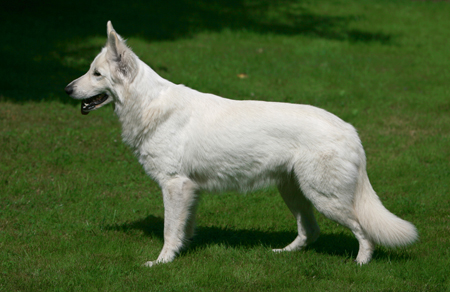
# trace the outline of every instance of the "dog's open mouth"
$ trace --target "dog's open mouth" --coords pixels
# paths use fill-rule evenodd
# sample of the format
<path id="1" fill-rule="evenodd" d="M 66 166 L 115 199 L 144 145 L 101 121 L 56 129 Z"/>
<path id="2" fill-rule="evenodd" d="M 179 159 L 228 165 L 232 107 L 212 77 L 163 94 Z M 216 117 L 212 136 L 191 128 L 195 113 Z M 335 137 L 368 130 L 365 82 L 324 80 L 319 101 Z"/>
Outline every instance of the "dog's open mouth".
<path id="1" fill-rule="evenodd" d="M 87 115 L 90 111 L 95 110 L 97 107 L 108 99 L 108 95 L 104 93 L 98 95 L 82 100 L 81 107 L 81 112 L 83 115 Z"/>

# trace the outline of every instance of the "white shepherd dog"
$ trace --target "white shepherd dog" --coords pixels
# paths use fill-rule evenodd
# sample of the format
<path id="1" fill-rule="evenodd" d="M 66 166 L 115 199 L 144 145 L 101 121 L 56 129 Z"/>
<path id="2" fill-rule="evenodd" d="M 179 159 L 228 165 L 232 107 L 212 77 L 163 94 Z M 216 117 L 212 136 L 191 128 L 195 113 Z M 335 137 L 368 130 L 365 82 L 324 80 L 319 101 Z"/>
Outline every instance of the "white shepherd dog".
<path id="1" fill-rule="evenodd" d="M 297 221 L 298 235 L 293 242 L 283 248 L 273 251 L 290 251 L 299 250 L 318 239 L 320 231 L 313 213 L 313 206 L 327 217 L 349 228 L 360 242 L 356 263 L 363 264 L 369 262 L 376 244 L 392 247 L 408 245 L 418 238 L 415 226 L 397 217 L 384 207 L 372 187 L 367 176 L 365 154 L 356 130 L 349 124 L 327 111 L 308 105 L 255 101 L 237 101 L 199 92 L 182 85 L 176 85 L 162 78 L 136 56 L 108 21 L 107 26 L 108 41 L 106 45 L 92 63 L 88 72 L 68 85 L 64 90 L 73 98 L 82 100 L 81 113 L 86 114 L 111 102 L 115 103 L 115 111 L 122 125 L 123 140 L 133 149 L 145 170 L 162 188 L 165 212 L 164 225 L 164 245 L 157 260 L 146 262 L 146 266 L 173 261 L 177 254 L 194 234 L 195 215 L 200 192 L 234 190 L 247 191 L 275 184 L 285 202 Z"/>

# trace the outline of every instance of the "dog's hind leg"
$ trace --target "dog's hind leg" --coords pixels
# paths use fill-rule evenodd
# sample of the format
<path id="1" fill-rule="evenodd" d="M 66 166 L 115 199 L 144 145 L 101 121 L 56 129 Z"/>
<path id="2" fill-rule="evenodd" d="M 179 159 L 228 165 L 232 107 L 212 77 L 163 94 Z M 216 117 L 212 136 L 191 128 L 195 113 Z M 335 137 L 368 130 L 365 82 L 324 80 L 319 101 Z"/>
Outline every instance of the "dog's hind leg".
<path id="1" fill-rule="evenodd" d="M 278 186 L 279 191 L 283 199 L 297 221 L 298 235 L 292 243 L 281 249 L 274 249 L 275 252 L 299 250 L 309 244 L 314 243 L 319 236 L 320 230 L 313 212 L 313 207 L 310 201 L 304 196 L 297 183 L 291 176 L 288 181 L 284 182 Z"/>
<path id="2" fill-rule="evenodd" d="M 147 262 L 143 265 L 150 267 L 158 263 L 165 263 L 173 261 L 176 256 L 183 248 L 188 240 L 193 236 L 195 224 L 195 213 L 197 208 L 198 198 L 197 188 L 193 182 L 186 178 L 177 177 L 170 180 L 162 187 L 165 211 L 164 226 L 164 244 L 161 252 L 157 260 Z"/>
<path id="3" fill-rule="evenodd" d="M 359 250 L 355 261 L 360 265 L 368 263 L 371 259 L 375 246 L 373 242 L 368 237 L 364 231 L 355 214 L 351 203 L 346 203 L 345 200 L 339 199 L 346 196 L 338 194 L 333 194 L 333 196 L 323 194 L 314 190 L 308 190 L 307 194 L 311 199 L 316 209 L 327 217 L 343 225 L 351 230 L 359 242 Z"/>
<path id="4" fill-rule="evenodd" d="M 356 237 L 359 243 L 359 251 L 356 260 L 357 263 L 362 264 L 368 263 L 371 259 L 374 248 L 374 244 L 364 231 L 359 221 L 354 209 L 354 195 L 356 190 L 358 169 L 351 164 L 339 163 L 341 164 L 328 164 L 320 165 L 316 164 L 315 167 L 306 172 L 297 172 L 301 175 L 298 175 L 302 191 L 307 199 L 312 203 L 317 210 L 327 217 L 337 222 L 350 229 Z"/>

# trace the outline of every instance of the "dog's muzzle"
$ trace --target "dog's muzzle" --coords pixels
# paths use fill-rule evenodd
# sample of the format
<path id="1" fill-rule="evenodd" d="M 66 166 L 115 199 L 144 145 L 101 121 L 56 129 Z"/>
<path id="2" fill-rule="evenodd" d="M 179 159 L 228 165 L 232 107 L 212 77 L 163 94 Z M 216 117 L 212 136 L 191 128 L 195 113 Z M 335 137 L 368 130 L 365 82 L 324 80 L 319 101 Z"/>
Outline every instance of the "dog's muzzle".
<path id="1" fill-rule="evenodd" d="M 96 95 L 89 98 L 83 99 L 81 105 L 81 114 L 86 115 L 91 111 L 96 109 L 103 103 L 107 100 L 109 96 L 105 93 L 101 93 L 101 94 Z M 71 97 L 74 91 L 74 88 L 72 84 L 70 84 L 65 87 L 65 92 Z"/>
<path id="2" fill-rule="evenodd" d="M 90 111 L 94 110 L 100 105 L 107 100 L 109 96 L 107 94 L 103 93 L 102 94 L 96 95 L 92 97 L 82 100 L 81 107 L 81 112 L 83 115 L 87 115 Z"/>

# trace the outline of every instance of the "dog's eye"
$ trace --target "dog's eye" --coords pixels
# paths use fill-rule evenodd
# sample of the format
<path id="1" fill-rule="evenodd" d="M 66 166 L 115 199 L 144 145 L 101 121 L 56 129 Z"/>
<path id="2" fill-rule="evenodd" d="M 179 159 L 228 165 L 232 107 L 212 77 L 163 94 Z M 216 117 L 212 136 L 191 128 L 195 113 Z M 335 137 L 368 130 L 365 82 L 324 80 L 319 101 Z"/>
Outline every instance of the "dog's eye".
<path id="1" fill-rule="evenodd" d="M 94 76 L 98 76 L 96 77 L 101 76 L 100 72 L 96 71 L 95 71 L 94 70 L 94 74 L 93 72 Z"/>

